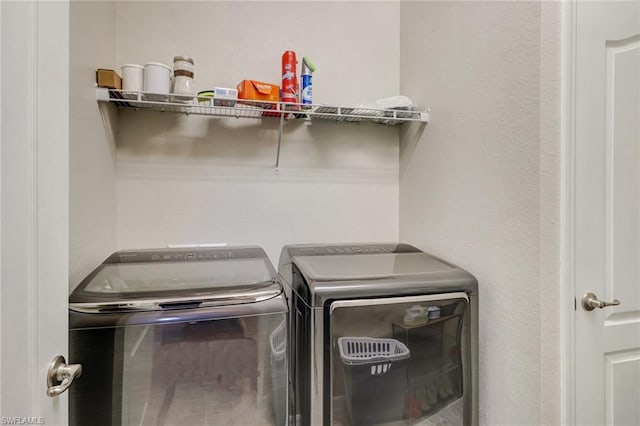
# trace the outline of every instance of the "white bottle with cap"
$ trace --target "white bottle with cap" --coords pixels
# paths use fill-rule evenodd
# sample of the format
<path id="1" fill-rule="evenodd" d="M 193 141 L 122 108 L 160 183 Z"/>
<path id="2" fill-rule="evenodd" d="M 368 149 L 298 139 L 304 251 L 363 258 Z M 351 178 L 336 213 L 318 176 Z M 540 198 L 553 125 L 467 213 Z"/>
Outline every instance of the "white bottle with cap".
<path id="1" fill-rule="evenodd" d="M 312 74 L 316 69 L 314 64 L 313 64 L 308 56 L 304 56 L 302 64 L 301 83 L 301 103 L 303 104 L 302 108 L 305 109 L 311 108 L 312 100 Z"/>

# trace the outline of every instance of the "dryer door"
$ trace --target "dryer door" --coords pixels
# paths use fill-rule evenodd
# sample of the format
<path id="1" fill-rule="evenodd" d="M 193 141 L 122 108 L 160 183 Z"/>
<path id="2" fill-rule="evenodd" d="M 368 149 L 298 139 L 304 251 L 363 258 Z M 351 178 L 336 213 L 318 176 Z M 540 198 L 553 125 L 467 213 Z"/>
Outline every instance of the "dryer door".
<path id="1" fill-rule="evenodd" d="M 443 294 L 403 297 L 334 301 L 329 306 L 330 327 L 328 344 L 325 348 L 325 357 L 331 361 L 325 365 L 325 377 L 330 383 L 325 389 L 325 413 L 330 412 L 331 424 L 352 425 L 378 425 L 404 420 L 414 422 L 429 419 L 429 424 L 441 424 L 470 425 L 471 390 L 470 373 L 469 297 L 463 292 Z"/>

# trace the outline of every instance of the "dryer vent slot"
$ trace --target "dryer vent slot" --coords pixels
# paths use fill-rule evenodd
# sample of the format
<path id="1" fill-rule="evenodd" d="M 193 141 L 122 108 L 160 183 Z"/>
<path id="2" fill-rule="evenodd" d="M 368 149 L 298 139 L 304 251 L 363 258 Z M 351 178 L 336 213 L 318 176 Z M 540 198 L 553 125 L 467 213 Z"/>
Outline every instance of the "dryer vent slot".
<path id="1" fill-rule="evenodd" d="M 173 302 L 161 303 L 160 306 L 163 310 L 188 309 L 198 308 L 202 304 L 202 300 L 196 300 L 192 301 L 185 301 Z"/>

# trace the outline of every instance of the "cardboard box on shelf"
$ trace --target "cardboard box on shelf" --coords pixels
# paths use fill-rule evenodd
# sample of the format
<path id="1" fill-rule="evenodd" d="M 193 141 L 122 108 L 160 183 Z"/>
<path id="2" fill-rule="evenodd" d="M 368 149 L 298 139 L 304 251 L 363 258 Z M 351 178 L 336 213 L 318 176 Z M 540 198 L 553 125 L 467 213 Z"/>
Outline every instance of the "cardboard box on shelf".
<path id="1" fill-rule="evenodd" d="M 96 69 L 96 79 L 98 87 L 122 90 L 122 78 L 118 75 L 116 71 L 109 69 Z"/>
<path id="2" fill-rule="evenodd" d="M 238 103 L 258 106 L 267 109 L 277 109 L 277 103 L 280 99 L 280 88 L 278 85 L 252 80 L 243 80 L 237 85 L 238 95 Z M 266 102 L 258 102 L 260 101 L 268 101 Z"/>

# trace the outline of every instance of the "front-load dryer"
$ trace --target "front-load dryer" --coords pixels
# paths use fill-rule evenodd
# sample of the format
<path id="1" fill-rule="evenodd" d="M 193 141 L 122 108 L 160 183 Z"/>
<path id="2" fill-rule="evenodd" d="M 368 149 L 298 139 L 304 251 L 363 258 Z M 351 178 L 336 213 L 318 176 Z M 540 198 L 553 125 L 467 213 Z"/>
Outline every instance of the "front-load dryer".
<path id="1" fill-rule="evenodd" d="M 288 245 L 282 249 L 279 268 L 290 302 L 290 376 L 291 424 L 310 426 L 322 425 L 365 426 L 384 424 L 437 424 L 468 425 L 477 424 L 477 362 L 478 302 L 477 281 L 470 273 L 407 244 L 336 244 L 332 245 Z"/>

